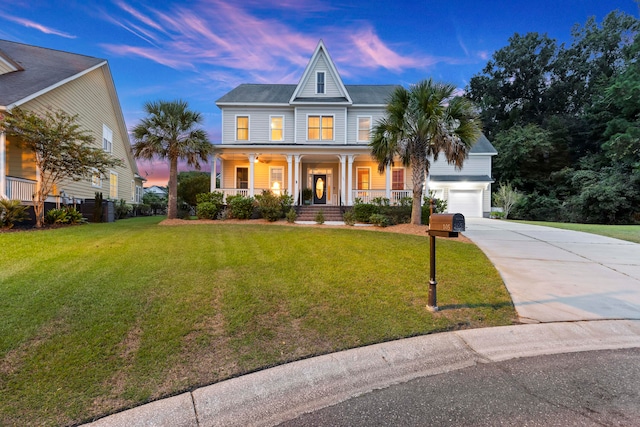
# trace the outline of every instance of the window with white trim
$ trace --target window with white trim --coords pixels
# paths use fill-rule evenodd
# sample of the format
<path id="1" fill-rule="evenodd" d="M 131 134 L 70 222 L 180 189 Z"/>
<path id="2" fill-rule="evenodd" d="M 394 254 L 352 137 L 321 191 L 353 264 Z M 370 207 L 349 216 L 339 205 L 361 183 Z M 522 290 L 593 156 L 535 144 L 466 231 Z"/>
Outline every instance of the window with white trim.
<path id="1" fill-rule="evenodd" d="M 237 167 L 236 170 L 236 188 L 241 189 L 248 189 L 249 187 L 249 168 L 247 167 Z"/>
<path id="2" fill-rule="evenodd" d="M 284 116 L 270 116 L 270 141 L 284 141 Z"/>
<path id="3" fill-rule="evenodd" d="M 405 169 L 403 168 L 392 168 L 392 190 L 404 190 L 405 188 Z"/>
<path id="4" fill-rule="evenodd" d="M 102 178 L 100 172 L 97 170 L 93 170 L 91 177 L 91 179 L 92 187 L 97 188 L 102 188 Z"/>
<path id="5" fill-rule="evenodd" d="M 103 149 L 105 152 L 112 153 L 113 133 L 112 131 L 107 125 L 103 124 Z"/>
<path id="6" fill-rule="evenodd" d="M 131 182 L 131 201 L 134 202 L 136 201 L 135 196 L 136 198 L 136 189 L 135 182 L 133 179 Z"/>
<path id="7" fill-rule="evenodd" d="M 334 116 L 319 116 L 308 116 L 308 140 L 333 140 L 334 136 Z"/>
<path id="8" fill-rule="evenodd" d="M 371 124 L 372 120 L 371 116 L 358 116 L 358 129 L 357 142 L 369 142 L 370 138 L 371 130 Z"/>
<path id="9" fill-rule="evenodd" d="M 274 194 L 279 196 L 281 194 L 283 187 L 284 171 L 284 167 L 278 166 L 280 167 L 270 167 L 269 176 L 269 187 Z"/>
<path id="10" fill-rule="evenodd" d="M 325 73 L 320 71 L 316 73 L 316 94 L 325 94 Z"/>
<path id="11" fill-rule="evenodd" d="M 112 199 L 117 200 L 118 198 L 118 174 L 115 172 L 111 171 L 110 174 L 109 185 L 110 183 L 109 190 L 109 198 Z"/>
<path id="12" fill-rule="evenodd" d="M 236 116 L 236 140 L 240 140 L 249 141 L 249 116 Z"/>
<path id="13" fill-rule="evenodd" d="M 357 189 L 360 190 L 369 190 L 370 188 L 370 169 L 368 168 L 357 168 Z"/>

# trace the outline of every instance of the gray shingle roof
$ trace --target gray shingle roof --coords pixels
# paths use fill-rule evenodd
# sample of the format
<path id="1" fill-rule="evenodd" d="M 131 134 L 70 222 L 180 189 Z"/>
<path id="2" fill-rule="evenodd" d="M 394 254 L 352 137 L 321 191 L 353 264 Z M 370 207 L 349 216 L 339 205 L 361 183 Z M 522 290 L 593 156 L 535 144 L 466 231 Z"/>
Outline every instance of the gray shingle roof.
<path id="1" fill-rule="evenodd" d="M 0 50 L 7 57 L 24 69 L 0 75 L 0 106 L 8 106 L 93 67 L 106 61 L 102 59 L 71 53 L 18 43 L 0 39 Z"/>
<path id="2" fill-rule="evenodd" d="M 478 139 L 469 152 L 471 154 L 487 154 L 498 155 L 497 151 L 491 143 L 484 134 L 481 134 L 480 138 Z"/>
<path id="3" fill-rule="evenodd" d="M 217 104 L 233 103 L 238 104 L 288 104 L 290 99 L 294 92 L 297 85 L 289 84 L 241 84 L 217 100 Z M 346 88 L 352 98 L 353 104 L 368 105 L 383 105 L 387 103 L 390 96 L 397 86 L 395 85 L 345 85 Z M 345 98 L 297 98 L 296 101 L 309 102 L 346 102 Z"/>

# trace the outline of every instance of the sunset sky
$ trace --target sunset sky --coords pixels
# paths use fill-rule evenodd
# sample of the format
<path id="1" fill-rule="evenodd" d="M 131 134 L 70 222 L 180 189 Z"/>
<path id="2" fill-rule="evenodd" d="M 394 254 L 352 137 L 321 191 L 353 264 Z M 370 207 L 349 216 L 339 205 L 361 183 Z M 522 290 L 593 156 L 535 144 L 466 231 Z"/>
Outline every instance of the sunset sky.
<path id="1" fill-rule="evenodd" d="M 508 38 L 515 33 L 539 32 L 563 42 L 569 41 L 572 25 L 585 23 L 589 16 L 595 16 L 599 23 L 608 12 L 617 9 L 638 17 L 638 4 L 633 0 L 482 0 L 439 0 L 399 1 L 353 0 L 346 2 L 315 0 L 241 0 L 235 1 L 207 0 L 174 2 L 157 0 L 54 1 L 10 0 L 0 7 L 0 38 L 107 59 L 110 65 L 127 125 L 131 129 L 144 115 L 142 108 L 144 101 L 183 99 L 205 116 L 204 126 L 214 144 L 220 143 L 220 113 L 214 101 L 240 83 L 297 83 L 319 40 L 323 40 L 345 84 L 411 84 L 428 77 L 454 84 L 463 89 L 471 77 L 482 70 L 494 51 L 508 45 Z M 167 185 L 167 166 L 158 162 L 138 162 L 140 173 L 148 179 L 147 185 Z"/>

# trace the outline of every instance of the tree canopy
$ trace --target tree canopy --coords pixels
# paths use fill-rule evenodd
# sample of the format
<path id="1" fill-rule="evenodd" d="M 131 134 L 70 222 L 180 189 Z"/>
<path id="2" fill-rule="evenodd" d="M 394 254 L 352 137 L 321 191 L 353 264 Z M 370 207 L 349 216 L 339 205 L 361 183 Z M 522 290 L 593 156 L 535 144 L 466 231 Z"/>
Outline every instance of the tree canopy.
<path id="1" fill-rule="evenodd" d="M 206 132 L 199 127 L 203 121 L 201 113 L 190 110 L 186 101 L 179 100 L 173 101 L 160 101 L 144 103 L 144 109 L 147 115 L 131 130 L 134 138 L 133 151 L 135 157 L 150 160 L 154 158 L 168 160 L 169 164 L 168 205 L 168 218 L 177 218 L 177 173 L 178 160 L 186 160 L 187 164 L 199 170 L 202 162 L 208 162 L 208 157 L 213 153 L 214 147 L 209 141 Z"/>
<path id="2" fill-rule="evenodd" d="M 77 181 L 90 178 L 96 171 L 105 177 L 108 169 L 122 164 L 121 160 L 114 158 L 109 154 L 94 145 L 95 138 L 90 132 L 84 129 L 77 123 L 78 115 L 70 115 L 62 110 L 47 110 L 43 114 L 15 107 L 7 114 L 0 118 L 0 129 L 4 129 L 8 135 L 16 137 L 16 142 L 21 146 L 34 154 L 36 168 L 38 175 L 35 193 L 33 197 L 36 220 L 36 227 L 41 227 L 44 223 L 44 203 L 55 185 L 66 179 Z"/>
<path id="3" fill-rule="evenodd" d="M 538 33 L 516 34 L 509 39 L 509 44 L 496 52 L 481 73 L 471 78 L 466 95 L 481 108 L 480 116 L 486 133 L 493 141 L 498 151 L 494 170 L 496 181 L 509 182 L 527 195 L 513 213 L 513 217 L 583 222 L 627 222 L 640 221 L 640 105 L 637 100 L 640 93 L 640 41 L 637 36 L 640 29 L 640 21 L 632 16 L 615 11 L 608 14 L 600 24 L 592 17 L 583 25 L 573 26 L 571 42 L 565 45 Z"/>
<path id="4" fill-rule="evenodd" d="M 377 160 L 380 173 L 399 159 L 405 167 L 411 166 L 413 183 L 412 223 L 421 224 L 421 208 L 423 188 L 430 166 L 430 159 L 437 160 L 440 155 L 444 155 L 448 163 L 461 168 L 471 146 L 481 135 L 481 125 L 473 105 L 468 99 L 454 95 L 455 86 L 427 79 L 416 84 L 407 89 L 400 87 L 395 90 L 387 106 L 385 117 L 376 124 L 370 144 L 372 156 Z"/>

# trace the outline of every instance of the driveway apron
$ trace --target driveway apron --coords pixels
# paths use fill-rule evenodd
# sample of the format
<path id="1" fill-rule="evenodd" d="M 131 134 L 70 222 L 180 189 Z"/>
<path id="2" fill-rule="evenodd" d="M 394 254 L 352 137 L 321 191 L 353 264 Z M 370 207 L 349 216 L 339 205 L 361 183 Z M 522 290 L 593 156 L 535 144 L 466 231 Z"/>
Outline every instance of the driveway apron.
<path id="1" fill-rule="evenodd" d="M 615 319 L 640 319 L 640 244 L 620 240 L 592 234 L 499 220 L 468 218 L 466 224 L 465 235 L 481 248 L 500 273 L 511 296 L 521 322 L 546 322 Z"/>

